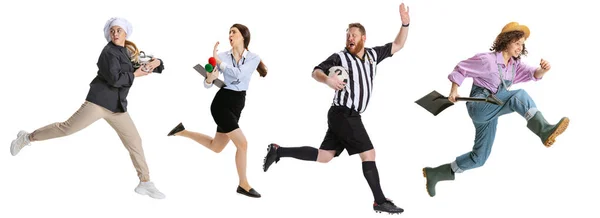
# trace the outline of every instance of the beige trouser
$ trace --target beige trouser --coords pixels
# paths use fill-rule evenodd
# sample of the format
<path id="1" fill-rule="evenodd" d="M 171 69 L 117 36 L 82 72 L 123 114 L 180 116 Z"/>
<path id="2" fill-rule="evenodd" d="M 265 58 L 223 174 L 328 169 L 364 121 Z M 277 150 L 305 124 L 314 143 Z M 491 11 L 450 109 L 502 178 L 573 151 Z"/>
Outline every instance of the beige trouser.
<path id="1" fill-rule="evenodd" d="M 143 182 L 149 181 L 149 173 L 142 146 L 141 138 L 128 112 L 122 113 L 115 113 L 91 102 L 86 101 L 81 106 L 66 122 L 58 122 L 45 126 L 34 131 L 30 136 L 31 141 L 41 141 L 70 135 L 83 129 L 102 118 L 115 130 L 129 153 L 140 180 Z"/>

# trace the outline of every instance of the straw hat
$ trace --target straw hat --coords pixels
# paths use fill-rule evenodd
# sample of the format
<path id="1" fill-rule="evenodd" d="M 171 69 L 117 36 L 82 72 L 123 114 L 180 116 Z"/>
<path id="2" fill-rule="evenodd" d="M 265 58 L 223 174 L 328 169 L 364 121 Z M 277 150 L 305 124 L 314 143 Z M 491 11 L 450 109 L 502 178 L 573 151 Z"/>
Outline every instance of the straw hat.
<path id="1" fill-rule="evenodd" d="M 529 37 L 530 33 L 530 32 L 529 28 L 525 25 L 521 25 L 517 22 L 510 22 L 504 26 L 501 32 L 502 33 L 513 31 L 520 31 L 524 32 L 524 38 L 526 39 Z"/>

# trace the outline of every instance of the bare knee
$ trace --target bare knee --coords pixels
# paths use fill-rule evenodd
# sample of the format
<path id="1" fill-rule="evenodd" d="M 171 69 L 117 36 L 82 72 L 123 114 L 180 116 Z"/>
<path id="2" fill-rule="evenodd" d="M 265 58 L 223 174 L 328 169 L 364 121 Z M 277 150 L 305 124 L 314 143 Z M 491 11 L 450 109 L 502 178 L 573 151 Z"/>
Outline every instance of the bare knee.
<path id="1" fill-rule="evenodd" d="M 224 149 L 225 146 L 213 146 L 212 148 L 213 152 L 217 153 L 221 153 Z"/>
<path id="2" fill-rule="evenodd" d="M 227 143 L 220 142 L 215 139 L 214 138 L 211 142 L 211 146 L 210 146 L 212 151 L 216 153 L 220 153 L 224 150 L 225 146 Z"/>
<path id="3" fill-rule="evenodd" d="M 237 139 L 233 141 L 238 151 L 246 151 L 247 149 L 247 145 L 248 143 L 245 137 L 238 137 L 240 138 L 235 138 Z M 222 151 L 222 148 L 221 149 Z"/>
<path id="4" fill-rule="evenodd" d="M 327 163 L 331 161 L 334 157 L 335 155 L 335 151 L 321 150 L 320 148 L 318 151 L 317 162 L 323 163 Z"/>
<path id="5" fill-rule="evenodd" d="M 221 133 L 217 132 L 215 135 L 215 137 L 211 140 L 210 147 L 215 153 L 219 153 L 223 151 L 226 146 L 230 141 L 230 139 L 228 135 Z"/>
<path id="6" fill-rule="evenodd" d="M 243 141 L 245 142 L 240 142 L 235 144 L 236 147 L 238 151 L 245 151 L 243 152 L 247 151 L 247 142 Z"/>
<path id="7" fill-rule="evenodd" d="M 374 149 L 370 149 L 370 150 L 363 152 L 359 154 L 363 162 L 368 161 L 375 161 L 375 151 Z"/>
<path id="8" fill-rule="evenodd" d="M 226 134 L 233 142 L 239 152 L 241 151 L 245 152 L 247 149 L 247 140 L 243 133 L 242 133 L 241 129 L 238 128 L 238 129 L 232 131 Z"/>

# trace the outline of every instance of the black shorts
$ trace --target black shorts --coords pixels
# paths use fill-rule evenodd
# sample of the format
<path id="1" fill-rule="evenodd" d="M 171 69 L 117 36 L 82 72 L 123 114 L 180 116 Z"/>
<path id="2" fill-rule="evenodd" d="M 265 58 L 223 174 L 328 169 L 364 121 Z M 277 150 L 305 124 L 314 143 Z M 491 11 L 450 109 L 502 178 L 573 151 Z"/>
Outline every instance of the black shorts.
<path id="1" fill-rule="evenodd" d="M 362 122 L 360 113 L 343 106 L 332 106 L 328 113 L 328 130 L 322 143 L 320 149 L 325 150 L 336 150 L 335 157 L 339 156 L 346 148 L 349 156 L 359 153 L 365 152 L 374 148 L 365 128 Z"/>
<path id="2" fill-rule="evenodd" d="M 238 128 L 239 128 L 238 122 L 240 118 L 243 109 L 245 105 L 245 101 L 246 91 L 235 91 L 224 88 L 221 88 L 216 94 L 212 102 L 211 107 L 211 113 L 215 122 L 217 125 L 217 132 L 224 133 L 228 133 Z"/>

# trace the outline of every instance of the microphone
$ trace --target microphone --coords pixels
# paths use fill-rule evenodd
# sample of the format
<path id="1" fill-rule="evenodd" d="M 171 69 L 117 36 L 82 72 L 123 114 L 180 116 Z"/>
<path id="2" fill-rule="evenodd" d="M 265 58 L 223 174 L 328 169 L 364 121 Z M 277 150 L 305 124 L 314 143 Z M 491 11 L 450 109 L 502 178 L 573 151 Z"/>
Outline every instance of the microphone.
<path id="1" fill-rule="evenodd" d="M 211 64 L 214 68 L 216 65 L 216 59 L 214 57 L 210 57 L 208 60 L 209 64 Z"/>
<path id="2" fill-rule="evenodd" d="M 208 60 L 209 63 L 205 65 L 205 70 L 209 73 L 211 73 L 214 69 L 216 66 L 216 59 L 214 57 L 210 57 Z"/>
<path id="3" fill-rule="evenodd" d="M 207 72 L 210 73 L 212 72 L 214 68 L 213 67 L 211 64 L 206 64 L 205 67 L 204 67 Z"/>

